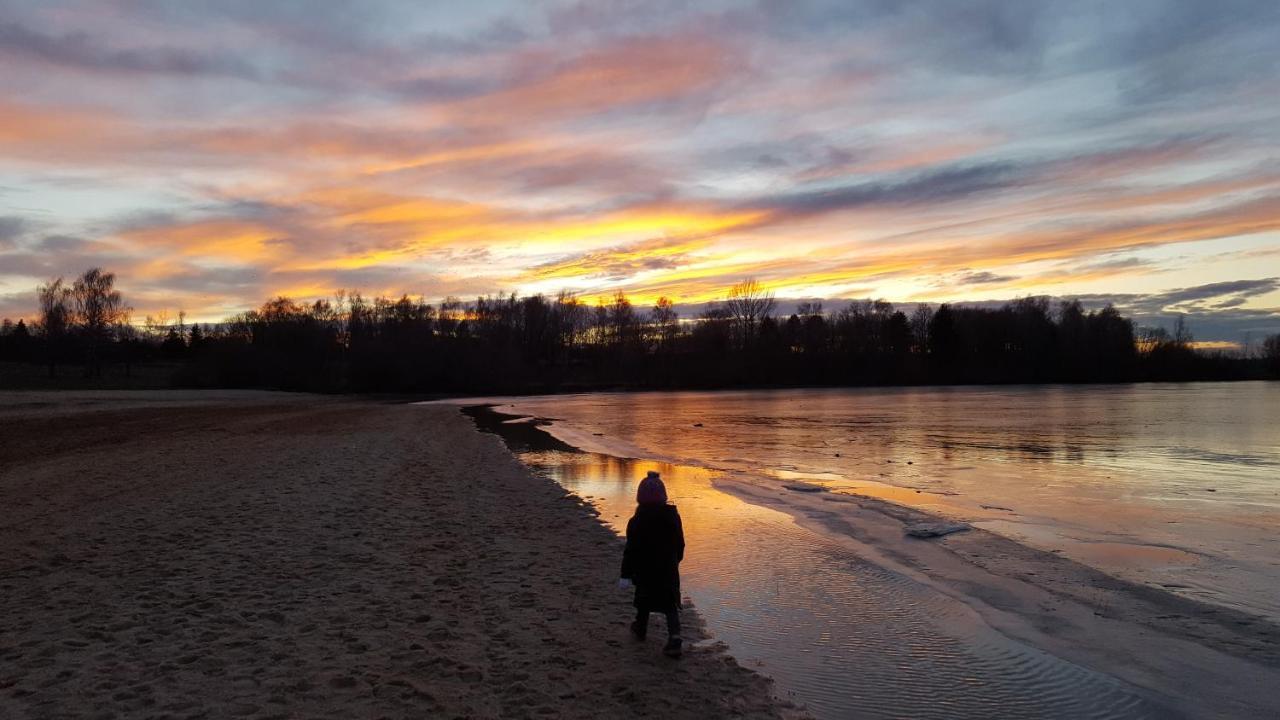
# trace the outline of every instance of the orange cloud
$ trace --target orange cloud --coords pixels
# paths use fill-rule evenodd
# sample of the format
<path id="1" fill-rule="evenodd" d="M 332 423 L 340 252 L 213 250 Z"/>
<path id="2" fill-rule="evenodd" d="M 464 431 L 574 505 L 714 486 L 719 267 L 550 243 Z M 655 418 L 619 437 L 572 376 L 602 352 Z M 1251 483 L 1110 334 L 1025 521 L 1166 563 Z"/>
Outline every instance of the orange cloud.
<path id="1" fill-rule="evenodd" d="M 619 274 L 626 275 L 647 271 L 656 271 L 673 268 L 691 253 L 706 248 L 711 242 L 711 237 L 701 236 L 692 238 L 657 238 L 629 245 L 588 252 L 577 256 L 536 266 L 525 275 L 530 280 L 541 280 L 604 276 Z"/>
<path id="2" fill-rule="evenodd" d="M 444 110 L 448 117 L 465 120 L 469 124 L 525 122 L 583 117 L 616 109 L 700 97 L 726 77 L 736 66 L 733 54 L 707 37 L 680 35 L 634 39 L 591 51 L 560 63 L 544 54 L 515 59 L 522 73 L 532 74 L 534 79 L 485 95 L 455 102 Z M 549 73 L 539 74 L 535 68 L 542 63 L 555 64 Z"/>
<path id="3" fill-rule="evenodd" d="M 126 123 L 114 112 L 101 108 L 79 107 L 52 107 L 0 101 L 0 147 L 10 159 L 19 158 L 44 162 L 57 161 L 72 157 L 89 158 L 110 155 L 136 146 Z"/>
<path id="4" fill-rule="evenodd" d="M 1017 233 L 983 251 L 984 255 L 993 250 L 1001 252 L 1000 257 L 1009 263 L 1051 259 L 1063 259 L 1102 252 L 1247 235 L 1280 230 L 1280 197 L 1265 197 L 1222 208 L 1173 218 L 1105 227 L 1094 230 L 1084 229 Z"/>
<path id="5" fill-rule="evenodd" d="M 117 238 L 127 245 L 150 252 L 167 251 L 184 257 L 241 263 L 269 261 L 284 255 L 276 229 L 251 222 L 231 219 L 213 219 L 158 225 L 124 231 Z"/>
<path id="6" fill-rule="evenodd" d="M 518 211 L 481 204 L 337 187 L 308 192 L 290 201 L 308 207 L 328 234 L 358 233 L 383 237 L 370 249 L 322 258 L 308 258 L 292 265 L 296 269 L 336 269 L 366 267 L 408 258 L 424 251 L 463 246 L 506 247 L 527 255 L 552 251 L 565 252 L 628 240 L 705 237 L 747 226 L 762 219 L 763 213 L 752 211 L 719 212 L 715 207 L 684 204 L 638 206 L 596 215 L 569 215 Z M 561 277 L 572 276 L 569 264 L 558 269 Z"/>
<path id="7" fill-rule="evenodd" d="M 1153 222 L 1084 230 L 1028 232 L 976 235 L 967 241 L 932 241 L 904 248 L 880 243 L 866 247 L 838 246 L 817 249 L 803 256 L 791 252 L 755 262 L 707 263 L 660 272 L 626 288 L 644 298 L 664 294 L 695 302 L 717 298 L 731 284 L 745 277 L 757 277 L 763 286 L 784 296 L 789 288 L 839 287 L 872 282 L 976 270 L 997 270 L 1035 262 L 1061 261 L 1124 250 L 1280 230 L 1280 198 L 1264 198 L 1217 210 Z M 1094 267 L 1075 272 L 1059 271 L 1007 282 L 1006 286 L 1030 290 L 1061 282 L 1087 280 L 1133 273 L 1133 269 Z M 939 291 L 938 296 L 954 295 L 953 291 Z"/>

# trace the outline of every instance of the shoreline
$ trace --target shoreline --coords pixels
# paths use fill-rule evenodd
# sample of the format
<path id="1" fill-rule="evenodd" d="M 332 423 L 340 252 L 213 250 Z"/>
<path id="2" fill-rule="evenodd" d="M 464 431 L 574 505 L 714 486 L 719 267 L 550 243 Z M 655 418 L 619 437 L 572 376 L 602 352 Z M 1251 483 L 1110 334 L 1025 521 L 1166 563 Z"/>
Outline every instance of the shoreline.
<path id="1" fill-rule="evenodd" d="M 495 437 L 479 432 L 455 409 L 276 393 L 218 394 L 146 392 L 108 400 L 58 393 L 25 408 L 1 405 L 0 484 L 9 509 L 0 529 L 0 716 L 72 716 L 89 707 L 113 716 L 407 717 L 801 717 L 803 712 L 775 696 L 769 680 L 739 665 L 716 643 L 696 642 L 679 662 L 661 656 L 656 642 L 636 643 L 627 636 L 630 598 L 614 589 L 620 547 L 587 503 L 524 468 Z M 689 635 L 702 624 L 690 611 Z"/>
<path id="2" fill-rule="evenodd" d="M 664 452 L 656 452 L 616 437 L 607 437 L 545 414 L 545 410 L 523 406 L 517 397 L 476 398 L 476 404 L 506 407 L 506 413 L 534 416 L 536 425 L 565 445 L 604 455 L 669 462 L 674 465 L 697 466 L 766 487 L 813 484 L 815 491 L 863 497 L 922 512 L 929 517 L 919 521 L 953 520 L 1044 552 L 1053 552 L 1127 582 L 1159 589 L 1227 611 L 1235 611 L 1280 626 L 1280 607 L 1263 584 L 1253 588 L 1234 579 L 1212 575 L 1214 565 L 1242 565 L 1261 573 L 1276 573 L 1261 560 L 1233 560 L 1220 549 L 1166 537 L 1146 537 L 1075 523 L 1071 519 L 1039 514 L 1034 507 L 1022 512 L 1002 505 L 1002 498 L 971 498 L 961 492 L 933 489 L 928 482 L 894 482 L 863 474 L 850 474 L 816 462 L 811 466 L 788 465 L 763 470 L 743 459 L 711 461 Z M 1179 565 L 1198 565 L 1191 576 L 1181 575 Z M 473 405 L 448 399 L 441 404 Z"/>
<path id="3" fill-rule="evenodd" d="M 934 540 L 907 539 L 902 532 L 907 524 L 944 518 L 916 508 L 846 491 L 810 493 L 792 492 L 777 484 L 730 477 L 722 470 L 712 485 L 743 500 L 780 510 L 802 525 L 838 539 L 864 558 L 909 576 L 973 608 L 993 629 L 1086 667 L 1097 669 L 1195 709 L 1194 716 L 1229 717 L 1232 711 L 1257 712 L 1259 702 L 1280 713 L 1280 701 L 1267 699 L 1269 690 L 1280 677 L 1280 626 L 1257 616 L 1122 579 L 1048 551 L 1042 551 L 980 527 Z M 551 421 L 535 418 L 505 425 L 549 438 L 563 450 L 579 431 L 544 427 Z M 524 417 L 488 408 L 501 421 Z"/>

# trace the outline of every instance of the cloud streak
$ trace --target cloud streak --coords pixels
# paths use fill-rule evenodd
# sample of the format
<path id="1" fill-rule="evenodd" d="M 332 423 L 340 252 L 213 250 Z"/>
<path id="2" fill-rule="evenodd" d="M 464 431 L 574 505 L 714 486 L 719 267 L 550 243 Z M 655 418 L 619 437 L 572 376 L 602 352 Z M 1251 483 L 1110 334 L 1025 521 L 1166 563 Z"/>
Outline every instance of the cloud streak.
<path id="1" fill-rule="evenodd" d="M 175 47 L 148 47 L 122 48 L 105 46 L 86 32 L 57 35 L 40 33 L 16 22 L 0 23 L 0 54 L 15 60 L 30 60 L 57 65 L 88 73 L 105 73 L 114 72 L 171 75 L 211 75 L 258 79 L 259 73 L 241 58 L 228 54 L 221 55 L 195 52 Z"/>
<path id="2" fill-rule="evenodd" d="M 1215 5 L 1149 0 L 1119 6 L 1105 3 L 800 0 L 794 3 L 690 7 L 687 3 L 481 3 L 441 10 L 405 0 L 378 0 L 319 13 L 308 3 L 0 2 L 0 187 L 0 295 L 26 300 L 37 281 L 102 263 L 116 271 L 139 311 L 180 306 L 203 320 L 246 308 L 279 291 L 312 296 L 355 285 L 372 292 L 425 294 L 575 291 L 592 298 L 623 290 L 646 304 L 662 294 L 696 306 L 750 275 L 785 298 L 880 296 L 900 301 L 995 300 L 1015 294 L 1133 297 L 1135 312 L 1234 313 L 1258 325 L 1280 305 L 1280 254 L 1280 170 L 1270 151 L 1280 143 L 1279 14 L 1274 3 L 1233 0 Z"/>

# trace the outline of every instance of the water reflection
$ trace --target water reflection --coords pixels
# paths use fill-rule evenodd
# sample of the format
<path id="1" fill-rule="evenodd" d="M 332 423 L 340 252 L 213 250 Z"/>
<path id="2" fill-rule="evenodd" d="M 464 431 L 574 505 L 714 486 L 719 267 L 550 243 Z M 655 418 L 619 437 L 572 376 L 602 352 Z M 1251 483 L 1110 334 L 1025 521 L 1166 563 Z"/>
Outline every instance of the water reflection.
<path id="1" fill-rule="evenodd" d="M 649 469 L 662 473 L 670 496 L 683 515 L 688 548 L 682 569 L 683 589 L 716 637 L 726 642 L 744 665 L 761 667 L 821 718 L 960 717 L 1042 718 L 1175 718 L 1121 683 L 1010 640 L 990 629 L 969 608 L 903 576 L 864 561 L 837 542 L 796 525 L 787 514 L 745 502 L 713 487 L 716 471 L 673 463 L 626 459 L 603 454 L 547 450 L 516 440 L 511 443 L 523 461 L 578 495 L 590 499 L 610 526 L 620 531 L 633 510 L 636 485 Z"/>
<path id="2" fill-rule="evenodd" d="M 1177 585 L 1180 592 L 1280 619 L 1280 536 L 1257 529 L 1280 526 L 1280 383 L 1216 384 L 1058 387 L 863 389 L 603 394 L 518 399 L 512 411 L 560 419 L 549 429 L 558 434 L 579 432 L 572 444 L 610 454 L 661 458 L 675 463 L 772 476 L 790 472 L 819 477 L 834 490 L 866 491 L 871 480 L 904 489 L 895 500 L 932 507 L 1144 583 Z M 1163 557 L 1144 548 L 1173 546 L 1187 552 L 1178 556 L 1212 561 L 1134 563 L 1133 557 Z M 1097 552 L 1098 543 L 1136 548 L 1130 556 Z"/>

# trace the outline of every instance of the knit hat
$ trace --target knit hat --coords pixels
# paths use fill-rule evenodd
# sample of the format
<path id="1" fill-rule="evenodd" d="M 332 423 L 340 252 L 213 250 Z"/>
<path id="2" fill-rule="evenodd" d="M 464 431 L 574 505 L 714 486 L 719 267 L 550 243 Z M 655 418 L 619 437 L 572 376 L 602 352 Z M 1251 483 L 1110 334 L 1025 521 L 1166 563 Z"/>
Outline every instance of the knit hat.
<path id="1" fill-rule="evenodd" d="M 641 505 L 663 505 L 668 501 L 665 486 L 657 472 L 649 471 L 638 487 L 636 498 L 637 503 Z"/>

